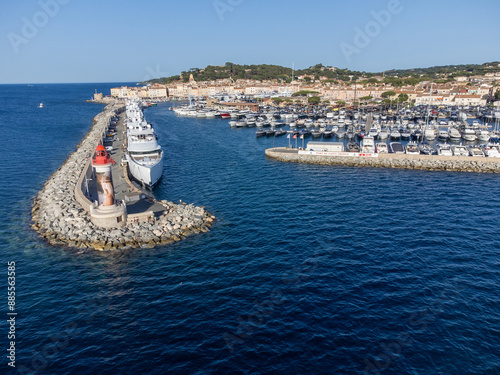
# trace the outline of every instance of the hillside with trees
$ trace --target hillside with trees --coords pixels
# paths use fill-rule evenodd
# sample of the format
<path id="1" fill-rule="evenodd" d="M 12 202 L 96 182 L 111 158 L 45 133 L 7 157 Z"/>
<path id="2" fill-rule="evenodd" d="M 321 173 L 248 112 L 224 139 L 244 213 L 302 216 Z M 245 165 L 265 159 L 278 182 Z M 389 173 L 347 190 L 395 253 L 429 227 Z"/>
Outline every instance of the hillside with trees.
<path id="1" fill-rule="evenodd" d="M 294 77 L 304 77 L 303 81 L 307 83 L 321 79 L 327 82 L 344 82 L 348 84 L 363 78 L 365 83 L 376 84 L 380 82 L 391 84 L 395 87 L 418 84 L 419 82 L 431 80 L 435 82 L 442 83 L 453 81 L 455 77 L 462 76 L 482 75 L 500 71 L 500 62 L 493 62 L 480 65 L 473 64 L 440 66 L 433 67 L 396 70 L 374 73 L 354 71 L 318 64 L 305 69 L 299 69 L 294 72 Z M 188 82 L 191 73 L 195 81 L 212 81 L 224 79 L 247 79 L 260 81 L 271 80 L 276 80 L 283 83 L 290 83 L 292 79 L 292 68 L 266 64 L 254 65 L 241 65 L 228 62 L 222 66 L 216 66 L 210 65 L 204 68 L 192 68 L 186 71 L 182 71 L 180 75 L 160 78 L 142 82 L 142 84 L 157 83 Z M 385 77 L 380 81 L 374 77 Z"/>

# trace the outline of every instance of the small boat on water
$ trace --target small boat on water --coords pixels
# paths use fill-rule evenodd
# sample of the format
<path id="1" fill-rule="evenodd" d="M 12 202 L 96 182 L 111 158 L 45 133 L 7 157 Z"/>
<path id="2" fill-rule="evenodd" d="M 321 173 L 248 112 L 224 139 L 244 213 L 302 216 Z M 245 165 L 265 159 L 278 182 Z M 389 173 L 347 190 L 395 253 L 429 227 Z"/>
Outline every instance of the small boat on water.
<path id="1" fill-rule="evenodd" d="M 414 129 L 416 130 L 413 130 L 412 135 L 411 135 L 413 140 L 414 139 L 418 141 L 418 140 L 422 139 L 423 135 L 423 134 L 422 130 L 418 129 Z"/>
<path id="2" fill-rule="evenodd" d="M 455 128 L 451 127 L 450 127 L 448 132 L 449 134 L 450 141 L 455 141 L 455 142 L 460 140 L 461 136 L 460 132 Z"/>
<path id="3" fill-rule="evenodd" d="M 377 143 L 376 146 L 376 152 L 379 153 L 387 153 L 389 152 L 388 147 L 386 143 Z"/>
<path id="4" fill-rule="evenodd" d="M 304 138 L 307 137 L 311 136 L 311 131 L 307 129 L 305 129 L 299 132 L 300 136 Z"/>
<path id="5" fill-rule="evenodd" d="M 399 142 L 391 142 L 389 146 L 391 153 L 399 153 L 404 154 L 405 152 L 403 145 Z"/>
<path id="6" fill-rule="evenodd" d="M 380 140 L 384 140 L 388 139 L 390 133 L 389 129 L 385 128 L 384 128 L 378 133 L 378 137 Z"/>
<path id="7" fill-rule="evenodd" d="M 484 142 L 488 142 L 490 139 L 490 134 L 488 130 L 480 130 L 476 132 L 476 134 L 478 141 Z"/>
<path id="8" fill-rule="evenodd" d="M 468 156 L 469 154 L 469 153 L 466 147 L 462 145 L 455 145 L 453 146 L 452 147 L 452 151 L 454 156 Z"/>
<path id="9" fill-rule="evenodd" d="M 392 131 L 391 129 L 390 136 L 391 140 L 399 140 L 401 136 L 401 134 L 398 129 L 393 129 Z"/>
<path id="10" fill-rule="evenodd" d="M 374 153 L 375 151 L 375 146 L 374 139 L 372 136 L 368 135 L 368 136 L 363 137 L 361 148 L 361 152 L 364 153 Z"/>
<path id="11" fill-rule="evenodd" d="M 473 157 L 485 157 L 485 155 L 481 147 L 479 146 L 470 146 L 469 149 L 469 155 Z"/>
<path id="12" fill-rule="evenodd" d="M 44 104 L 42 103 L 40 103 L 37 108 L 44 108 Z"/>
<path id="13" fill-rule="evenodd" d="M 247 122 L 244 120 L 241 120 L 237 121 L 235 126 L 238 128 L 246 127 L 247 126 Z"/>
<path id="14" fill-rule="evenodd" d="M 405 152 L 407 154 L 419 155 L 420 153 L 420 151 L 416 143 L 412 142 L 410 142 L 406 145 Z"/>
<path id="15" fill-rule="evenodd" d="M 331 138 L 333 135 L 333 130 L 331 129 L 327 129 L 323 131 L 323 138 L 328 139 L 326 138 Z"/>
<path id="16" fill-rule="evenodd" d="M 429 141 L 433 141 L 435 138 L 435 130 L 433 126 L 431 125 L 429 125 L 425 128 L 424 133 L 424 138 Z"/>
<path id="17" fill-rule="evenodd" d="M 277 131 L 273 128 L 266 130 L 266 135 L 267 137 L 274 136 L 276 132 Z"/>
<path id="18" fill-rule="evenodd" d="M 267 131 L 262 129 L 260 129 L 256 131 L 256 136 L 257 138 L 261 137 L 266 136 Z"/>
<path id="19" fill-rule="evenodd" d="M 472 128 L 465 128 L 463 133 L 462 136 L 463 140 L 469 142 L 474 142 L 477 140 L 477 136 L 475 132 Z"/>
<path id="20" fill-rule="evenodd" d="M 429 155 L 433 155 L 435 151 L 433 147 L 428 143 L 427 142 L 423 142 L 419 145 L 419 149 L 422 154 Z"/>
<path id="21" fill-rule="evenodd" d="M 282 129 L 278 129 L 277 131 L 276 129 L 274 136 L 276 137 L 281 136 L 287 133 L 288 132 Z"/>
<path id="22" fill-rule="evenodd" d="M 323 133 L 321 130 L 317 129 L 311 131 L 311 134 L 313 138 L 321 138 L 321 137 Z"/>
<path id="23" fill-rule="evenodd" d="M 401 139 L 404 140 L 409 140 L 411 136 L 411 132 L 409 130 L 405 129 L 401 132 Z"/>
<path id="24" fill-rule="evenodd" d="M 446 144 L 439 144 L 437 145 L 436 146 L 437 154 L 440 155 L 449 156 L 453 156 L 453 152 L 450 145 Z"/>
<path id="25" fill-rule="evenodd" d="M 371 127 L 368 133 L 368 135 L 374 137 L 372 138 L 377 138 L 379 134 L 379 130 L 378 128 L 374 126 L 375 127 Z"/>
<path id="26" fill-rule="evenodd" d="M 360 147 L 358 143 L 352 140 L 353 141 L 349 141 L 346 145 L 346 150 L 349 152 L 356 152 L 356 153 L 360 152 Z"/>
<path id="27" fill-rule="evenodd" d="M 500 158 L 500 154 L 499 147 L 497 144 L 488 144 L 483 146 L 483 151 L 487 157 L 489 157 Z"/>
<path id="28" fill-rule="evenodd" d="M 438 139 L 442 141 L 447 141 L 450 137 L 449 132 L 445 130 L 439 130 L 438 133 Z"/>

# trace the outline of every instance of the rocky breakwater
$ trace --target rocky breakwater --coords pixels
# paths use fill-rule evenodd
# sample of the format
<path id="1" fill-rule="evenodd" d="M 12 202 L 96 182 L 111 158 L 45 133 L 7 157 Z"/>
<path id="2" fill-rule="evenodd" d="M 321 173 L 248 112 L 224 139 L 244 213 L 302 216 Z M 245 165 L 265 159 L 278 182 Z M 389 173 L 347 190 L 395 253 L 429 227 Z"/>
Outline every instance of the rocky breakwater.
<path id="1" fill-rule="evenodd" d="M 201 232 L 207 232 L 214 219 L 203 207 L 197 207 L 193 205 L 181 204 L 165 201 L 160 202 L 165 208 L 163 213 L 146 221 L 136 222 L 129 222 L 124 227 L 113 229 L 106 229 L 95 226 L 91 221 L 89 211 L 90 201 L 86 205 L 81 198 L 77 201 L 78 181 L 89 166 L 89 159 L 96 147 L 108 125 L 110 120 L 115 114 L 123 109 L 123 105 L 108 105 L 103 111 L 94 118 L 92 127 L 78 146 L 76 151 L 71 154 L 65 162 L 47 181 L 34 199 L 32 210 L 32 228 L 43 238 L 53 245 L 83 249 L 107 250 L 118 249 L 152 247 L 177 241 L 189 235 Z"/>
<path id="2" fill-rule="evenodd" d="M 495 173 L 500 173 L 500 160 L 495 158 L 476 158 L 465 156 L 416 155 L 396 154 L 378 154 L 378 157 L 360 157 L 329 155 L 326 153 L 322 155 L 307 154 L 307 151 L 301 152 L 295 149 L 281 148 L 273 148 L 265 150 L 266 156 L 287 162 L 291 162 L 332 165 L 341 165 L 359 167 L 370 167 L 393 168 L 444 171 Z"/>

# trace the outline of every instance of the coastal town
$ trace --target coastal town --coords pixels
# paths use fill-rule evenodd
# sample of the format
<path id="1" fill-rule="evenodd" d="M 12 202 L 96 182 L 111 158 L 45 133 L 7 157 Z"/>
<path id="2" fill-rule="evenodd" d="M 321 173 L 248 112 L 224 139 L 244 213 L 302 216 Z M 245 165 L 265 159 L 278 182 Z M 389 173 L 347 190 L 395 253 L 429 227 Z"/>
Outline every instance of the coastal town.
<path id="1" fill-rule="evenodd" d="M 420 81 L 413 75 L 397 77 L 401 82 L 414 84 L 393 85 L 394 76 L 377 75 L 368 77 L 364 76 L 349 76 L 349 81 L 329 79 L 326 74 L 302 75 L 286 80 L 280 79 L 264 80 L 227 78 L 208 81 L 197 81 L 190 73 L 188 79 L 181 74 L 178 80 L 168 83 L 149 83 L 142 86 L 124 86 L 111 88 L 110 97 L 120 99 L 143 99 L 155 101 L 173 100 L 178 101 L 190 98 L 216 98 L 222 101 L 241 98 L 255 101 L 259 103 L 283 106 L 294 104 L 317 104 L 337 106 L 361 104 L 362 105 L 375 105 L 385 102 L 400 102 L 414 105 L 483 106 L 494 101 L 500 80 L 500 65 L 490 65 L 490 72 L 480 75 L 441 75 L 433 82 L 429 80 Z M 337 68 L 321 66 L 320 71 L 331 72 Z"/>

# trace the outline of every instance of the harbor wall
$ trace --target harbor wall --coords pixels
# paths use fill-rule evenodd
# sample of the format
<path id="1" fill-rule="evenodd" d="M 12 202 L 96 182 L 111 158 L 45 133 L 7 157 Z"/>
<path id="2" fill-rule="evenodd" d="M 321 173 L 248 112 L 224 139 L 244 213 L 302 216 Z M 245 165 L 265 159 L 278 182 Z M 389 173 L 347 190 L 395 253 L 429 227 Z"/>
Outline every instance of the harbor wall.
<path id="1" fill-rule="evenodd" d="M 75 186 L 74 192 L 75 198 L 80 205 L 86 210 L 84 211 L 90 212 L 90 207 L 92 203 L 83 192 L 86 191 L 86 186 L 85 179 L 90 180 L 92 176 L 91 158 L 89 157 L 87 162 L 84 166 L 83 171 L 80 176 Z"/>
<path id="2" fill-rule="evenodd" d="M 420 155 L 394 154 L 386 154 L 382 153 L 375 157 L 357 157 L 347 156 L 325 155 L 300 154 L 298 149 L 272 148 L 265 151 L 266 156 L 285 162 L 290 162 L 331 165 L 341 165 L 357 167 L 369 167 L 392 168 L 427 170 L 435 170 L 465 172 L 500 173 L 500 159 L 494 158 L 476 158 L 465 156 Z"/>
<path id="3" fill-rule="evenodd" d="M 31 228 L 52 245 L 82 249 L 106 250 L 132 248 L 148 248 L 163 244 L 171 243 L 193 234 L 207 231 L 215 218 L 203 208 L 185 204 L 177 204 L 163 200 L 159 203 L 165 207 L 164 212 L 150 221 L 127 222 L 124 227 L 109 229 L 98 227 L 91 222 L 90 209 L 91 203 L 85 195 L 85 176 L 91 172 L 90 160 L 97 145 L 105 133 L 113 116 L 123 110 L 124 104 L 110 104 L 99 114 L 93 120 L 93 125 L 77 148 L 57 170 L 50 176 L 39 193 L 33 199 Z"/>

